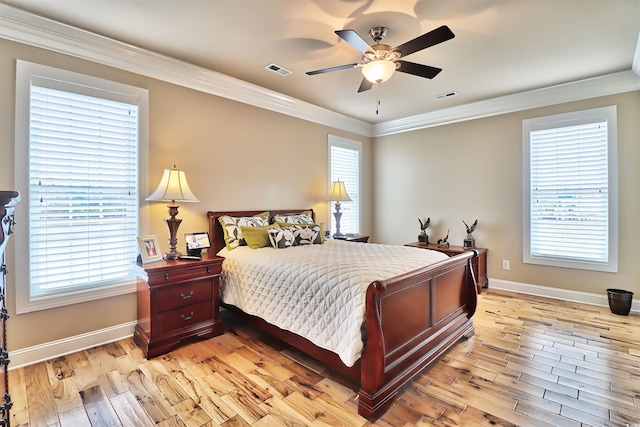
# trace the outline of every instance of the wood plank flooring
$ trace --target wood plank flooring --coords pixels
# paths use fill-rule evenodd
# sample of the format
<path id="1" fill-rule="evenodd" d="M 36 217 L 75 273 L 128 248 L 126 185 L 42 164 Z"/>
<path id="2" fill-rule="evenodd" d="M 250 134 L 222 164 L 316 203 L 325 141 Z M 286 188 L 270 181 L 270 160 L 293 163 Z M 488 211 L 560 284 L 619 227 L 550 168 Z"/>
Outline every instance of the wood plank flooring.
<path id="1" fill-rule="evenodd" d="M 11 426 L 190 426 L 383 426 L 640 426 L 640 315 L 620 316 L 611 314 L 609 309 L 491 290 L 481 295 L 475 317 L 476 334 L 472 339 L 460 341 L 434 365 L 406 387 L 393 406 L 374 425 L 358 416 L 355 386 L 328 371 L 320 364 L 255 331 L 228 321 L 226 334 L 212 339 L 188 344 L 163 356 L 147 361 L 131 338 L 12 371 L 9 376 L 12 401 Z"/>

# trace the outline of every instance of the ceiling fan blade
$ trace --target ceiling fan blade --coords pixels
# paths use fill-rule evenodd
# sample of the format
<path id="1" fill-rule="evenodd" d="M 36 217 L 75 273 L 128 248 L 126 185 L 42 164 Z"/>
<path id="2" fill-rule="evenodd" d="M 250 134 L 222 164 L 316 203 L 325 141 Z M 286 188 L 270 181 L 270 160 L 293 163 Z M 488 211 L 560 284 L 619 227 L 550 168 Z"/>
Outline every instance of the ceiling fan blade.
<path id="1" fill-rule="evenodd" d="M 396 71 L 402 72 L 430 79 L 434 78 L 438 74 L 443 70 L 438 68 L 406 61 L 399 60 L 395 62 L 400 64 Z"/>
<path id="2" fill-rule="evenodd" d="M 342 70 L 347 69 L 354 68 L 358 66 L 358 63 L 352 63 L 354 64 L 349 64 L 338 66 L 323 69 L 306 72 L 307 75 L 313 75 L 325 73 Z"/>
<path id="3" fill-rule="evenodd" d="M 365 78 L 363 78 L 363 79 L 360 86 L 358 90 L 358 93 L 369 90 L 372 88 L 373 85 L 374 84 Z"/>
<path id="4" fill-rule="evenodd" d="M 403 58 L 413 53 L 446 41 L 455 37 L 454 33 L 450 30 L 448 26 L 444 25 L 442 26 L 422 35 L 399 46 L 394 49 L 400 51 Z"/>
<path id="5" fill-rule="evenodd" d="M 357 50 L 364 55 L 366 52 L 370 52 L 374 53 L 374 51 L 368 43 L 363 39 L 353 30 L 348 29 L 346 30 L 336 30 L 335 33 L 344 40 Z"/>

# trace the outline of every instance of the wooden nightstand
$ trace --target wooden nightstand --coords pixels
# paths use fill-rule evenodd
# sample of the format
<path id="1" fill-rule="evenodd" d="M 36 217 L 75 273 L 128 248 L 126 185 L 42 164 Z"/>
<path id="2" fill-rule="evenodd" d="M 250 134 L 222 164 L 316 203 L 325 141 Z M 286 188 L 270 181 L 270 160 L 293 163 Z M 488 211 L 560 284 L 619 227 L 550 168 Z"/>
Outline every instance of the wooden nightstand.
<path id="1" fill-rule="evenodd" d="M 333 237 L 334 239 L 339 240 L 343 240 L 351 242 L 355 242 L 368 243 L 369 236 L 365 235 L 345 235 L 345 237 L 343 238 L 339 238 Z"/>
<path id="2" fill-rule="evenodd" d="M 199 338 L 209 338 L 223 333 L 223 327 L 219 312 L 219 279 L 223 257 L 209 257 L 205 255 L 201 261 L 174 260 L 154 262 L 144 265 L 138 263 L 135 267 L 137 279 L 137 312 L 138 322 L 135 328 L 134 340 L 143 350 L 146 358 L 150 358 L 163 354 L 178 346 L 183 340 Z"/>
<path id="3" fill-rule="evenodd" d="M 479 293 L 482 288 L 488 288 L 487 263 L 487 255 L 488 249 L 484 248 L 466 248 L 459 246 L 452 246 L 445 248 L 438 247 L 437 244 L 424 244 L 415 242 L 404 245 L 408 246 L 439 251 L 451 256 L 459 254 L 465 251 L 474 249 L 478 251 L 478 257 L 472 259 L 472 266 L 476 280 L 477 289 Z"/>

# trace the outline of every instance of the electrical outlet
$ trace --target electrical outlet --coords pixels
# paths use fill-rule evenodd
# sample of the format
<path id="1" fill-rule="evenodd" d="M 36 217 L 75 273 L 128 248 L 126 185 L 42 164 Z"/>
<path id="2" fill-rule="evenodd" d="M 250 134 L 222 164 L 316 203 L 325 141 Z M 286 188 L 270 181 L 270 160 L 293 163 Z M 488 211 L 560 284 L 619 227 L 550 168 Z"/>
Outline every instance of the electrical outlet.
<path id="1" fill-rule="evenodd" d="M 502 269 L 505 270 L 510 270 L 510 261 L 508 260 L 502 260 Z"/>

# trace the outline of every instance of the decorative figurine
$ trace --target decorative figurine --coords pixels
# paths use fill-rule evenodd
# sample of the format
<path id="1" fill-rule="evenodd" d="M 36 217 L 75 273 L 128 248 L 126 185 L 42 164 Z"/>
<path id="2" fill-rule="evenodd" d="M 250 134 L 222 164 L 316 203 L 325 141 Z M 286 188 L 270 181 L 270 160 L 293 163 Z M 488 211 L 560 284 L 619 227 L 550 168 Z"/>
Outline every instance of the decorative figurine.
<path id="1" fill-rule="evenodd" d="M 430 223 L 430 217 L 425 220 L 418 218 L 418 220 L 420 224 L 421 232 L 418 236 L 418 243 L 424 245 L 428 245 L 428 236 L 426 233 L 426 229 L 429 227 Z"/>
<path id="2" fill-rule="evenodd" d="M 449 248 L 449 246 L 450 246 L 448 241 L 449 233 L 450 230 L 448 230 L 447 235 L 442 239 L 438 239 L 437 244 L 438 247 L 443 248 Z"/>
<path id="3" fill-rule="evenodd" d="M 470 226 L 463 220 L 462 222 L 466 227 L 467 234 L 465 238 L 464 237 L 463 246 L 465 248 L 475 248 L 475 240 L 472 235 L 473 231 L 476 229 L 478 222 L 477 218 L 474 223 Z"/>

